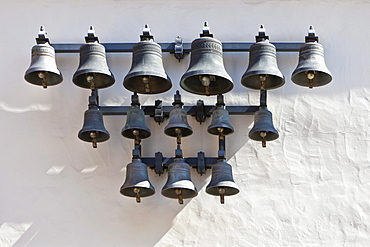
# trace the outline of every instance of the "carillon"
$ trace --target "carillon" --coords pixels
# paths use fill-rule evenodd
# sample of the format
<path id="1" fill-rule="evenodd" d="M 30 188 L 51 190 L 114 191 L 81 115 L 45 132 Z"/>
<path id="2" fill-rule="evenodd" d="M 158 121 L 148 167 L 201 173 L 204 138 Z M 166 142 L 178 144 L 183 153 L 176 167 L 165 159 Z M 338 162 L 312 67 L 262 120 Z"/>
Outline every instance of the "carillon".
<path id="1" fill-rule="evenodd" d="M 88 108 L 85 112 L 83 126 L 78 135 L 79 139 L 90 143 L 96 149 L 97 143 L 107 141 L 110 135 L 104 126 L 103 116 L 118 115 L 127 115 L 126 122 L 121 132 L 122 136 L 133 140 L 132 162 L 126 166 L 126 178 L 120 189 L 122 195 L 135 198 L 138 203 L 144 198 L 155 194 L 155 189 L 149 180 L 148 169 L 152 169 L 156 174 L 160 175 L 167 171 L 167 181 L 160 192 L 163 196 L 175 199 L 182 205 L 185 199 L 197 196 L 198 191 L 191 178 L 191 168 L 195 168 L 199 175 L 205 174 L 207 170 L 212 169 L 211 179 L 206 188 L 206 193 L 219 197 L 221 204 L 225 204 L 225 197 L 239 193 L 239 188 L 234 180 L 231 165 L 227 163 L 226 148 L 226 136 L 234 133 L 234 129 L 230 122 L 230 115 L 254 115 L 254 124 L 249 133 L 249 139 L 260 142 L 264 148 L 267 142 L 278 138 L 279 134 L 273 125 L 272 113 L 267 109 L 267 91 L 283 86 L 285 82 L 284 76 L 278 67 L 277 52 L 299 52 L 298 64 L 291 77 L 292 82 L 298 85 L 311 88 L 326 85 L 333 79 L 325 64 L 323 46 L 319 44 L 313 28 L 310 27 L 304 43 L 294 42 L 271 42 L 262 24 L 254 42 L 222 42 L 214 38 L 206 21 L 199 38 L 190 43 L 183 43 L 182 38 L 178 36 L 173 43 L 156 43 L 147 24 L 144 28 L 139 43 L 100 43 L 92 25 L 85 38 L 86 44 L 51 44 L 42 26 L 36 40 L 37 44 L 32 48 L 31 64 L 25 74 L 25 80 L 35 85 L 46 87 L 58 84 L 64 79 L 56 64 L 55 53 L 80 53 L 80 62 L 77 70 L 73 76 L 73 84 L 92 91 L 88 101 Z M 165 71 L 162 59 L 162 52 L 170 52 L 180 61 L 190 52 L 190 63 L 188 69 L 182 76 L 179 83 L 181 88 L 192 94 L 207 96 L 216 95 L 216 105 L 204 105 L 203 100 L 198 100 L 195 105 L 184 105 L 179 91 L 176 92 L 172 106 L 163 106 L 161 100 L 156 100 L 155 105 L 141 107 L 138 94 L 158 94 L 170 90 L 173 84 Z M 249 64 L 241 79 L 241 84 L 249 89 L 258 90 L 260 94 L 260 104 L 253 106 L 225 106 L 224 95 L 233 89 L 233 80 L 224 67 L 223 52 L 249 52 Z M 105 54 L 110 52 L 132 52 L 132 63 L 128 73 L 123 80 L 123 86 L 133 93 L 130 106 L 100 106 L 98 91 L 114 84 L 115 79 L 108 66 Z M 208 133 L 218 137 L 218 157 L 208 157 L 201 151 L 194 156 L 185 156 L 181 148 L 183 138 L 192 135 L 193 129 L 188 122 L 188 115 L 195 117 L 196 121 L 202 124 L 208 116 L 213 119 L 207 129 Z M 151 137 L 151 132 L 146 123 L 146 115 L 150 116 L 159 124 L 168 118 L 168 122 L 164 129 L 164 134 L 176 138 L 175 157 L 163 157 L 161 152 L 155 153 L 154 157 L 141 157 L 142 149 L 141 140 Z"/>

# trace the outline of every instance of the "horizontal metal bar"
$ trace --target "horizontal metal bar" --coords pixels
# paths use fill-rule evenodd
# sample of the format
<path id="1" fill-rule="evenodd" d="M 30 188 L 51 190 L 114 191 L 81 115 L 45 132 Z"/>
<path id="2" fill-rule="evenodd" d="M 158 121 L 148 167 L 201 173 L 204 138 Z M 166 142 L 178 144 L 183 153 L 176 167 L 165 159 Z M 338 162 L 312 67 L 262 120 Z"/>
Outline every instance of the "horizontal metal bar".
<path id="1" fill-rule="evenodd" d="M 259 106 L 226 106 L 226 111 L 227 109 L 230 115 L 253 115 L 259 108 Z M 99 110 L 101 111 L 103 115 L 127 115 L 127 113 L 131 108 L 131 106 L 99 106 Z M 142 110 L 144 111 L 145 115 L 149 115 L 153 117 L 155 114 L 155 106 L 141 106 Z M 196 106 L 184 106 L 183 108 L 187 113 L 187 114 L 192 116 L 196 116 L 197 110 Z M 205 114 L 207 117 L 211 117 L 213 110 L 217 108 L 213 105 L 209 106 L 205 106 Z M 172 108 L 173 110 L 173 106 L 163 106 L 162 108 L 164 117 L 168 117 L 170 112 Z"/>
<path id="2" fill-rule="evenodd" d="M 223 42 L 223 52 L 249 52 L 251 46 L 255 42 Z M 101 43 L 105 48 L 107 53 L 119 53 L 132 52 L 133 47 L 136 43 Z M 85 44 L 83 43 L 56 43 L 50 45 L 54 47 L 56 53 L 79 53 L 80 46 Z M 278 52 L 295 52 L 299 51 L 300 46 L 304 44 L 303 42 L 270 42 L 275 45 Z M 173 53 L 175 50 L 175 42 L 171 43 L 158 43 L 162 48 L 162 52 L 169 52 Z M 182 43 L 183 47 L 184 53 L 188 53 L 191 52 L 191 43 Z"/>
<path id="3" fill-rule="evenodd" d="M 140 158 L 142 162 L 146 164 L 149 168 L 154 169 L 155 165 L 155 158 L 153 157 L 143 157 L 141 158 Z M 205 157 L 205 164 L 207 169 L 210 169 L 213 164 L 216 164 L 219 158 L 215 157 Z M 188 164 L 192 167 L 195 168 L 197 167 L 198 159 L 197 157 L 186 157 L 188 158 L 184 158 L 184 162 Z M 169 164 L 173 163 L 175 158 L 168 158 L 164 157 L 163 160 L 163 167 L 166 168 L 167 168 Z"/>

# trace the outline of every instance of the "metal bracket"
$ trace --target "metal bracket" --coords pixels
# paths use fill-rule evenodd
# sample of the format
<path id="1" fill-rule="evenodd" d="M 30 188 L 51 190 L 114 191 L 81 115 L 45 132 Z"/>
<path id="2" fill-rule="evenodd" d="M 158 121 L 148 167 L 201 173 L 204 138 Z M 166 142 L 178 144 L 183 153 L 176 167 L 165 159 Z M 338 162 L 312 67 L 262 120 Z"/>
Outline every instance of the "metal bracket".
<path id="1" fill-rule="evenodd" d="M 85 36 L 85 41 L 86 43 L 90 43 L 99 42 L 99 40 L 97 36 L 95 35 L 95 31 L 93 26 L 90 26 L 89 30 L 88 31 L 87 36 Z"/>
<path id="2" fill-rule="evenodd" d="M 143 41 L 150 41 L 150 40 L 154 41 L 154 37 L 151 33 L 151 31 L 148 24 L 145 24 L 144 28 L 143 29 L 143 33 L 144 34 L 140 35 L 140 40 Z"/>
<path id="3" fill-rule="evenodd" d="M 41 25 L 40 30 L 38 34 L 38 38 L 37 36 L 36 41 L 37 44 L 41 44 L 50 43 L 49 38 L 46 36 L 47 34 L 43 25 L 42 27 Z"/>
<path id="4" fill-rule="evenodd" d="M 264 26 L 262 25 L 261 24 L 259 31 L 258 36 L 255 36 L 256 42 L 263 42 L 261 41 L 269 40 L 269 36 L 266 35 Z"/>
<path id="5" fill-rule="evenodd" d="M 312 25 L 311 27 L 310 25 L 309 29 L 308 36 L 305 36 L 305 41 L 306 43 L 313 42 L 318 42 L 318 36 L 315 35 L 315 31 Z"/>
<path id="6" fill-rule="evenodd" d="M 162 102 L 161 100 L 157 100 L 155 101 L 154 118 L 155 122 L 156 122 L 160 125 L 164 120 L 163 110 L 162 106 Z"/>
<path id="7" fill-rule="evenodd" d="M 198 152 L 197 163 L 197 167 L 196 167 L 198 174 L 202 175 L 206 173 L 205 158 L 205 156 L 204 152 Z"/>
<path id="8" fill-rule="evenodd" d="M 157 152 L 156 151 L 155 156 L 154 170 L 156 174 L 160 175 L 164 173 L 163 160 L 163 156 L 161 152 Z"/>
<path id="9" fill-rule="evenodd" d="M 208 22 L 205 22 L 204 25 L 202 32 L 201 34 L 200 32 L 200 37 L 213 37 L 213 35 L 210 31 L 210 28 Z"/>
<path id="10" fill-rule="evenodd" d="M 178 58 L 178 60 L 180 63 L 182 58 L 183 59 L 185 54 L 184 51 L 182 39 L 180 36 L 177 36 L 175 39 L 174 55 L 177 60 Z"/>
<path id="11" fill-rule="evenodd" d="M 205 121 L 206 117 L 205 110 L 204 102 L 203 100 L 199 100 L 197 101 L 196 110 L 196 121 L 200 123 L 200 124 Z"/>

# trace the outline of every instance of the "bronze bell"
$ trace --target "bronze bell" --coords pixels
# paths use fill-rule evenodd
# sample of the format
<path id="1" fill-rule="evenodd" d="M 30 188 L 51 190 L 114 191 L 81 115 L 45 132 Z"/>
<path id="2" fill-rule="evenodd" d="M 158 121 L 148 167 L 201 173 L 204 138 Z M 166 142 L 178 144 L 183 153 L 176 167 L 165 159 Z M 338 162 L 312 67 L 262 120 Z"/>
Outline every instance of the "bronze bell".
<path id="1" fill-rule="evenodd" d="M 98 39 L 95 35 L 95 32 L 92 26 L 91 26 L 87 36 L 85 37 L 87 44 L 85 44 L 80 47 L 80 59 L 79 66 L 77 70 L 73 76 L 73 83 L 78 86 L 88 89 L 97 89 L 106 88 L 114 84 L 115 80 L 114 76 L 110 70 L 109 70 L 106 58 L 105 47 L 98 43 Z"/>
<path id="2" fill-rule="evenodd" d="M 101 112 L 99 111 L 97 107 L 92 107 L 84 112 L 84 123 L 82 128 L 79 132 L 78 135 L 79 139 L 80 139 L 87 142 L 92 142 L 93 147 L 96 148 L 97 146 L 97 142 L 103 142 L 109 139 L 110 135 L 108 131 L 105 129 L 103 121 L 103 116 Z"/>
<path id="3" fill-rule="evenodd" d="M 264 34 L 266 33 L 262 25 L 259 32 L 259 36 L 256 36 L 257 43 L 253 44 L 250 48 L 249 64 L 247 69 L 243 76 L 241 81 L 242 85 L 248 88 L 259 90 L 264 90 L 274 89 L 282 86 L 285 82 L 284 76 L 279 69 L 277 64 L 276 53 L 276 49 L 274 45 L 269 42 L 268 37 Z"/>
<path id="4" fill-rule="evenodd" d="M 176 90 L 175 98 L 174 96 L 175 99 L 173 103 L 174 107 L 170 112 L 169 117 L 169 121 L 164 131 L 165 134 L 173 137 L 177 137 L 178 139 L 178 143 L 182 142 L 179 139 L 182 137 L 190 136 L 193 132 L 193 131 L 187 120 L 187 112 L 183 109 L 182 108 L 183 103 L 181 101 L 181 97 L 178 90 L 177 92 Z"/>
<path id="5" fill-rule="evenodd" d="M 123 84 L 125 88 L 133 92 L 145 94 L 153 94 L 162 93 L 169 90 L 172 86 L 171 80 L 165 72 L 163 65 L 162 56 L 162 48 L 158 43 L 154 42 L 153 37 L 150 33 L 149 25 L 146 25 L 141 36 L 141 42 L 134 45 L 133 49 L 132 64 L 129 73 L 125 76 Z"/>
<path id="6" fill-rule="evenodd" d="M 207 186 L 206 191 L 209 194 L 217 196 L 220 196 L 220 200 L 221 204 L 224 204 L 224 196 L 228 196 L 233 195 L 239 193 L 239 189 L 237 185 L 235 183 L 233 179 L 232 173 L 232 169 L 231 165 L 227 163 L 223 160 L 219 160 L 217 163 L 212 166 L 212 177 L 210 182 Z"/>
<path id="7" fill-rule="evenodd" d="M 127 113 L 127 118 L 126 123 L 121 132 L 122 136 L 126 137 L 127 138 L 133 139 L 137 138 L 142 139 L 148 138 L 151 134 L 150 130 L 147 126 L 145 120 L 145 115 L 144 110 L 140 109 L 140 105 L 138 101 L 138 97 L 136 93 L 132 97 L 132 101 L 133 101 L 131 105 L 132 107 Z"/>
<path id="8" fill-rule="evenodd" d="M 43 86 L 45 89 L 48 86 L 56 85 L 62 82 L 63 78 L 61 73 L 58 69 L 56 64 L 55 55 L 55 51 L 53 47 L 49 44 L 49 40 L 46 36 L 46 33 L 43 26 L 41 26 L 38 39 L 36 37 L 38 44 L 32 47 L 32 55 L 30 67 L 26 71 L 24 76 L 25 80 L 32 84 L 37 85 Z"/>
<path id="9" fill-rule="evenodd" d="M 266 141 L 271 141 L 276 139 L 280 136 L 279 135 L 276 129 L 274 128 L 272 120 L 272 113 L 268 110 L 266 108 L 262 108 L 262 109 L 257 110 L 254 115 L 254 125 L 252 129 L 250 130 L 249 134 L 249 138 L 256 141 L 261 141 L 263 147 L 266 147 Z"/>
<path id="10" fill-rule="evenodd" d="M 148 170 L 146 164 L 142 163 L 140 159 L 137 158 L 132 160 L 132 162 L 127 165 L 126 170 L 126 178 L 124 183 L 120 189 L 120 194 L 131 197 L 136 197 L 136 201 L 140 204 L 140 198 L 150 196 L 154 194 L 155 190 L 149 180 L 148 175 Z"/>
<path id="11" fill-rule="evenodd" d="M 222 44 L 218 39 L 213 38 L 213 34 L 209 33 L 209 28 L 206 22 L 200 38 L 194 40 L 191 45 L 191 55 L 189 68 L 181 78 L 180 85 L 183 89 L 191 93 L 201 95 L 214 95 L 223 94 L 232 90 L 233 86 L 232 78 L 230 76 L 226 71 L 223 63 Z"/>
<path id="12" fill-rule="evenodd" d="M 190 168 L 189 164 L 185 163 L 182 158 L 175 158 L 174 162 L 168 166 L 168 179 L 166 183 L 162 189 L 162 195 L 171 198 L 178 199 L 179 204 L 183 204 L 183 199 L 191 198 L 197 196 L 198 192 L 194 184 L 192 183 L 190 175 Z"/>
<path id="13" fill-rule="evenodd" d="M 299 54 L 299 61 L 297 67 L 292 74 L 291 80 L 296 84 L 302 86 L 309 87 L 309 88 L 321 86 L 328 84 L 332 79 L 331 73 L 326 66 L 324 58 L 324 49 L 322 45 L 318 43 L 318 38 L 315 34 L 313 27 L 311 26 L 309 30 L 308 36 L 306 36 L 306 43 L 300 47 Z"/>
<path id="14" fill-rule="evenodd" d="M 224 135 L 228 135 L 233 133 L 234 132 L 234 128 L 232 127 L 230 123 L 229 114 L 227 110 L 220 107 L 213 111 L 212 116 L 212 121 L 207 130 L 210 134 L 216 135 L 220 135 L 221 132 Z"/>

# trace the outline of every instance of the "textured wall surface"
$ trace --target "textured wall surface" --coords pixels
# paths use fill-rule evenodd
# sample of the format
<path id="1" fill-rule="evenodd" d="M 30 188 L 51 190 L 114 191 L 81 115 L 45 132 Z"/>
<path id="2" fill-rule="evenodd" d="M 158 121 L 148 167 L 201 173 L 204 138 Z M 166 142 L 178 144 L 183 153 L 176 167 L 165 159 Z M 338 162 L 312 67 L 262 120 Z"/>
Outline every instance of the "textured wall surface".
<path id="1" fill-rule="evenodd" d="M 370 49 L 365 41 L 370 37 L 368 29 L 370 10 L 370 1 L 161 1 L 89 0 L 2 1 L 0 11 L 1 37 L 0 148 L 0 246 L 242 246 L 370 246 L 370 90 L 369 81 Z M 40 25 L 45 26 L 52 43 L 83 43 L 88 27 L 93 24 L 101 42 L 137 42 L 145 23 L 149 24 L 157 42 L 172 42 L 178 34 L 188 43 L 199 36 L 204 21 L 208 21 L 216 38 L 222 41 L 253 41 L 260 24 L 264 24 L 271 41 L 294 41 L 303 42 L 309 26 L 313 25 L 325 49 L 326 63 L 335 78 L 326 86 L 310 90 L 293 84 L 289 77 L 297 65 L 298 53 L 278 53 L 278 64 L 286 79 L 286 85 L 268 93 L 268 105 L 281 138 L 268 144 L 266 148 L 248 138 L 248 133 L 253 124 L 253 116 L 232 116 L 231 121 L 237 132 L 227 138 L 227 159 L 233 167 L 234 177 L 241 191 L 237 196 L 227 197 L 224 205 L 219 204 L 219 198 L 206 194 L 205 189 L 210 179 L 210 171 L 202 177 L 192 170 L 192 178 L 199 191 L 199 195 L 180 206 L 176 201 L 161 196 L 160 191 L 166 180 L 166 176 L 159 177 L 150 170 L 149 176 L 158 193 L 137 204 L 134 199 L 121 196 L 118 191 L 125 178 L 125 167 L 131 160 L 132 141 L 121 136 L 120 132 L 125 122 L 125 116 L 105 117 L 105 124 L 112 138 L 95 149 L 77 138 L 90 91 L 73 86 L 72 77 L 78 65 L 78 54 L 57 54 L 57 63 L 64 76 L 63 83 L 45 90 L 25 82 L 23 76 L 30 63 L 30 52 Z M 228 105 L 258 104 L 259 94 L 242 86 L 239 81 L 248 64 L 248 53 L 226 53 L 224 57 L 225 66 L 234 81 L 234 89 L 224 97 Z M 122 80 L 130 68 L 131 54 L 107 54 L 109 66 L 116 78 L 114 86 L 100 91 L 101 105 L 129 105 L 131 93 L 122 86 Z M 206 132 L 210 119 L 201 125 L 189 117 L 189 123 L 193 126 L 194 135 L 183 139 L 184 156 L 193 156 L 202 149 L 209 156 L 217 155 L 217 138 Z M 173 83 L 172 89 L 160 95 L 140 95 L 141 104 L 152 104 L 160 97 L 167 106 L 172 102 L 175 91 L 180 89 L 179 80 L 188 67 L 189 55 L 179 64 L 171 54 L 164 54 L 164 66 Z M 153 136 L 143 141 L 143 156 L 153 156 L 155 152 L 162 151 L 165 156 L 174 156 L 175 140 L 162 134 L 165 124 L 158 125 L 148 118 L 147 122 Z M 181 90 L 185 104 L 191 105 L 201 98 L 208 104 L 215 104 L 215 97 L 196 96 Z"/>

